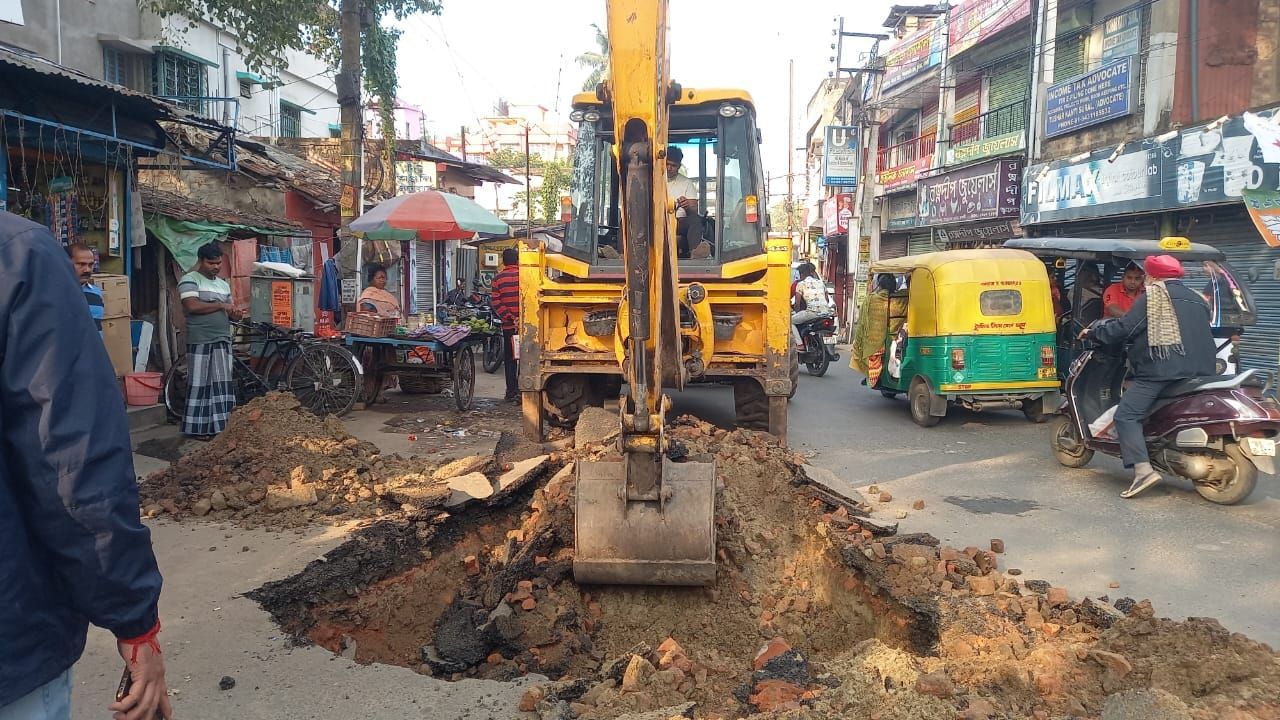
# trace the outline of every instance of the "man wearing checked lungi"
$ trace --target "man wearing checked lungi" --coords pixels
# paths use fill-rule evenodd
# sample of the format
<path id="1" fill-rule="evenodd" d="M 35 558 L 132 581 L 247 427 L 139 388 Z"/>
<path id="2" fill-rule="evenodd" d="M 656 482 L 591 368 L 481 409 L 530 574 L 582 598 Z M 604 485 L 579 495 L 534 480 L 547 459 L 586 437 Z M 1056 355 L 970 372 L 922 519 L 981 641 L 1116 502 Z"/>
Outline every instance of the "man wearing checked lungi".
<path id="1" fill-rule="evenodd" d="M 197 265 L 179 281 L 178 291 L 187 319 L 187 364 L 189 380 L 186 408 L 181 427 L 183 434 L 207 441 L 224 429 L 235 404 L 230 320 L 243 318 L 244 313 L 233 306 L 230 285 L 219 276 L 224 254 L 216 241 L 199 247 Z"/>

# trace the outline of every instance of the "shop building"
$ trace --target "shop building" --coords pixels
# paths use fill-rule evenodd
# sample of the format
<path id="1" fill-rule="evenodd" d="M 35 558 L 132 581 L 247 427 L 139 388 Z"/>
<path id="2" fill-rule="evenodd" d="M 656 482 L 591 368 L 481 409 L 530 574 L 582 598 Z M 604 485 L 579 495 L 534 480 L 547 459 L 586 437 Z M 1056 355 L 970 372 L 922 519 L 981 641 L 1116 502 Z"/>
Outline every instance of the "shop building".
<path id="1" fill-rule="evenodd" d="M 1031 158 L 1024 176 L 1021 221 L 1029 234 L 1047 236 L 1143 238 L 1177 235 L 1220 248 L 1249 289 L 1258 307 L 1258 321 L 1246 330 L 1239 346 L 1241 367 L 1275 369 L 1280 355 L 1280 242 L 1266 219 L 1280 204 L 1280 75 L 1275 41 L 1280 35 L 1280 5 L 1270 0 L 1225 0 L 1214 4 L 1211 19 L 1204 3 L 1170 0 L 1136 4 L 1103 0 L 1059 12 L 1075 14 L 1080 30 L 1046 34 L 1084 60 L 1072 75 L 1043 68 Z"/>

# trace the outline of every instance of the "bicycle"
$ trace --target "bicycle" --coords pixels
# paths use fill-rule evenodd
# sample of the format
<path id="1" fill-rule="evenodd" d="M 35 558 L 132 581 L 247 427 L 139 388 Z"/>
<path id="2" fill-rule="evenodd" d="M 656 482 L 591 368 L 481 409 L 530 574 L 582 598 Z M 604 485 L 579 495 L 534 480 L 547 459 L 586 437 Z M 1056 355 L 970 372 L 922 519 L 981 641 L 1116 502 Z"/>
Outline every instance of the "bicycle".
<path id="1" fill-rule="evenodd" d="M 362 386 L 363 369 L 357 359 L 344 347 L 315 337 L 301 330 L 280 328 L 272 323 L 232 321 L 232 326 L 242 331 L 233 341 L 233 386 L 238 407 L 273 390 L 292 392 L 304 408 L 318 415 L 344 415 L 354 407 Z M 189 381 L 185 358 L 170 368 L 163 381 L 163 399 L 171 422 L 180 419 L 185 412 Z"/>

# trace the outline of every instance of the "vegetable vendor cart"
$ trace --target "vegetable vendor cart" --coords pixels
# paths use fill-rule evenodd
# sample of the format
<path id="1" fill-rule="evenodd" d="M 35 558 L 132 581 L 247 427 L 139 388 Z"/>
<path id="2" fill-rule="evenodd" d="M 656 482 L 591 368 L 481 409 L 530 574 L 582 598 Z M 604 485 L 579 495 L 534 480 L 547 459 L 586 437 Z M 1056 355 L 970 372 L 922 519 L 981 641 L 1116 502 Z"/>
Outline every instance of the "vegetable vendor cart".
<path id="1" fill-rule="evenodd" d="M 440 340 L 402 336 L 374 337 L 347 335 L 344 342 L 358 358 L 365 349 L 374 350 L 367 355 L 373 359 L 366 362 L 365 373 L 373 378 L 371 387 L 380 389 L 388 375 L 398 375 L 404 389 L 413 388 L 428 392 L 438 392 L 447 386 L 452 388 L 455 405 L 459 411 L 470 409 L 473 404 L 475 389 L 475 358 L 477 350 L 486 341 L 486 335 L 473 333 L 448 346 Z M 378 396 L 376 391 L 371 398 L 366 391 L 366 402 L 372 404 Z M 377 352 L 389 348 L 392 352 Z"/>

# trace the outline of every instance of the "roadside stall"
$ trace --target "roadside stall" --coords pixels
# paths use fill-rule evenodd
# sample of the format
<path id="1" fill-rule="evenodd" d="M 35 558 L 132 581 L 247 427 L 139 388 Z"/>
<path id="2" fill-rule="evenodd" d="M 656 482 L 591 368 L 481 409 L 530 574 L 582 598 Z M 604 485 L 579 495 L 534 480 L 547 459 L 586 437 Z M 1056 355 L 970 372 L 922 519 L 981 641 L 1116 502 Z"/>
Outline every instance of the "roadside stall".
<path id="1" fill-rule="evenodd" d="M 438 393 L 450 386 L 458 410 L 470 409 L 474 396 L 476 350 L 501 330 L 483 319 L 447 313 L 436 292 L 417 298 L 418 314 L 403 313 L 395 297 L 384 291 L 385 275 L 374 268 L 367 279 L 372 285 L 362 293 L 345 325 L 345 344 L 364 361 L 365 375 L 364 399 L 369 403 L 375 403 L 390 376 L 398 376 L 401 390 L 410 393 Z M 507 233 L 506 224 L 474 202 L 457 195 L 432 190 L 398 196 L 379 204 L 350 224 L 359 244 L 369 241 L 401 241 L 415 245 L 473 238 L 477 233 Z"/>

